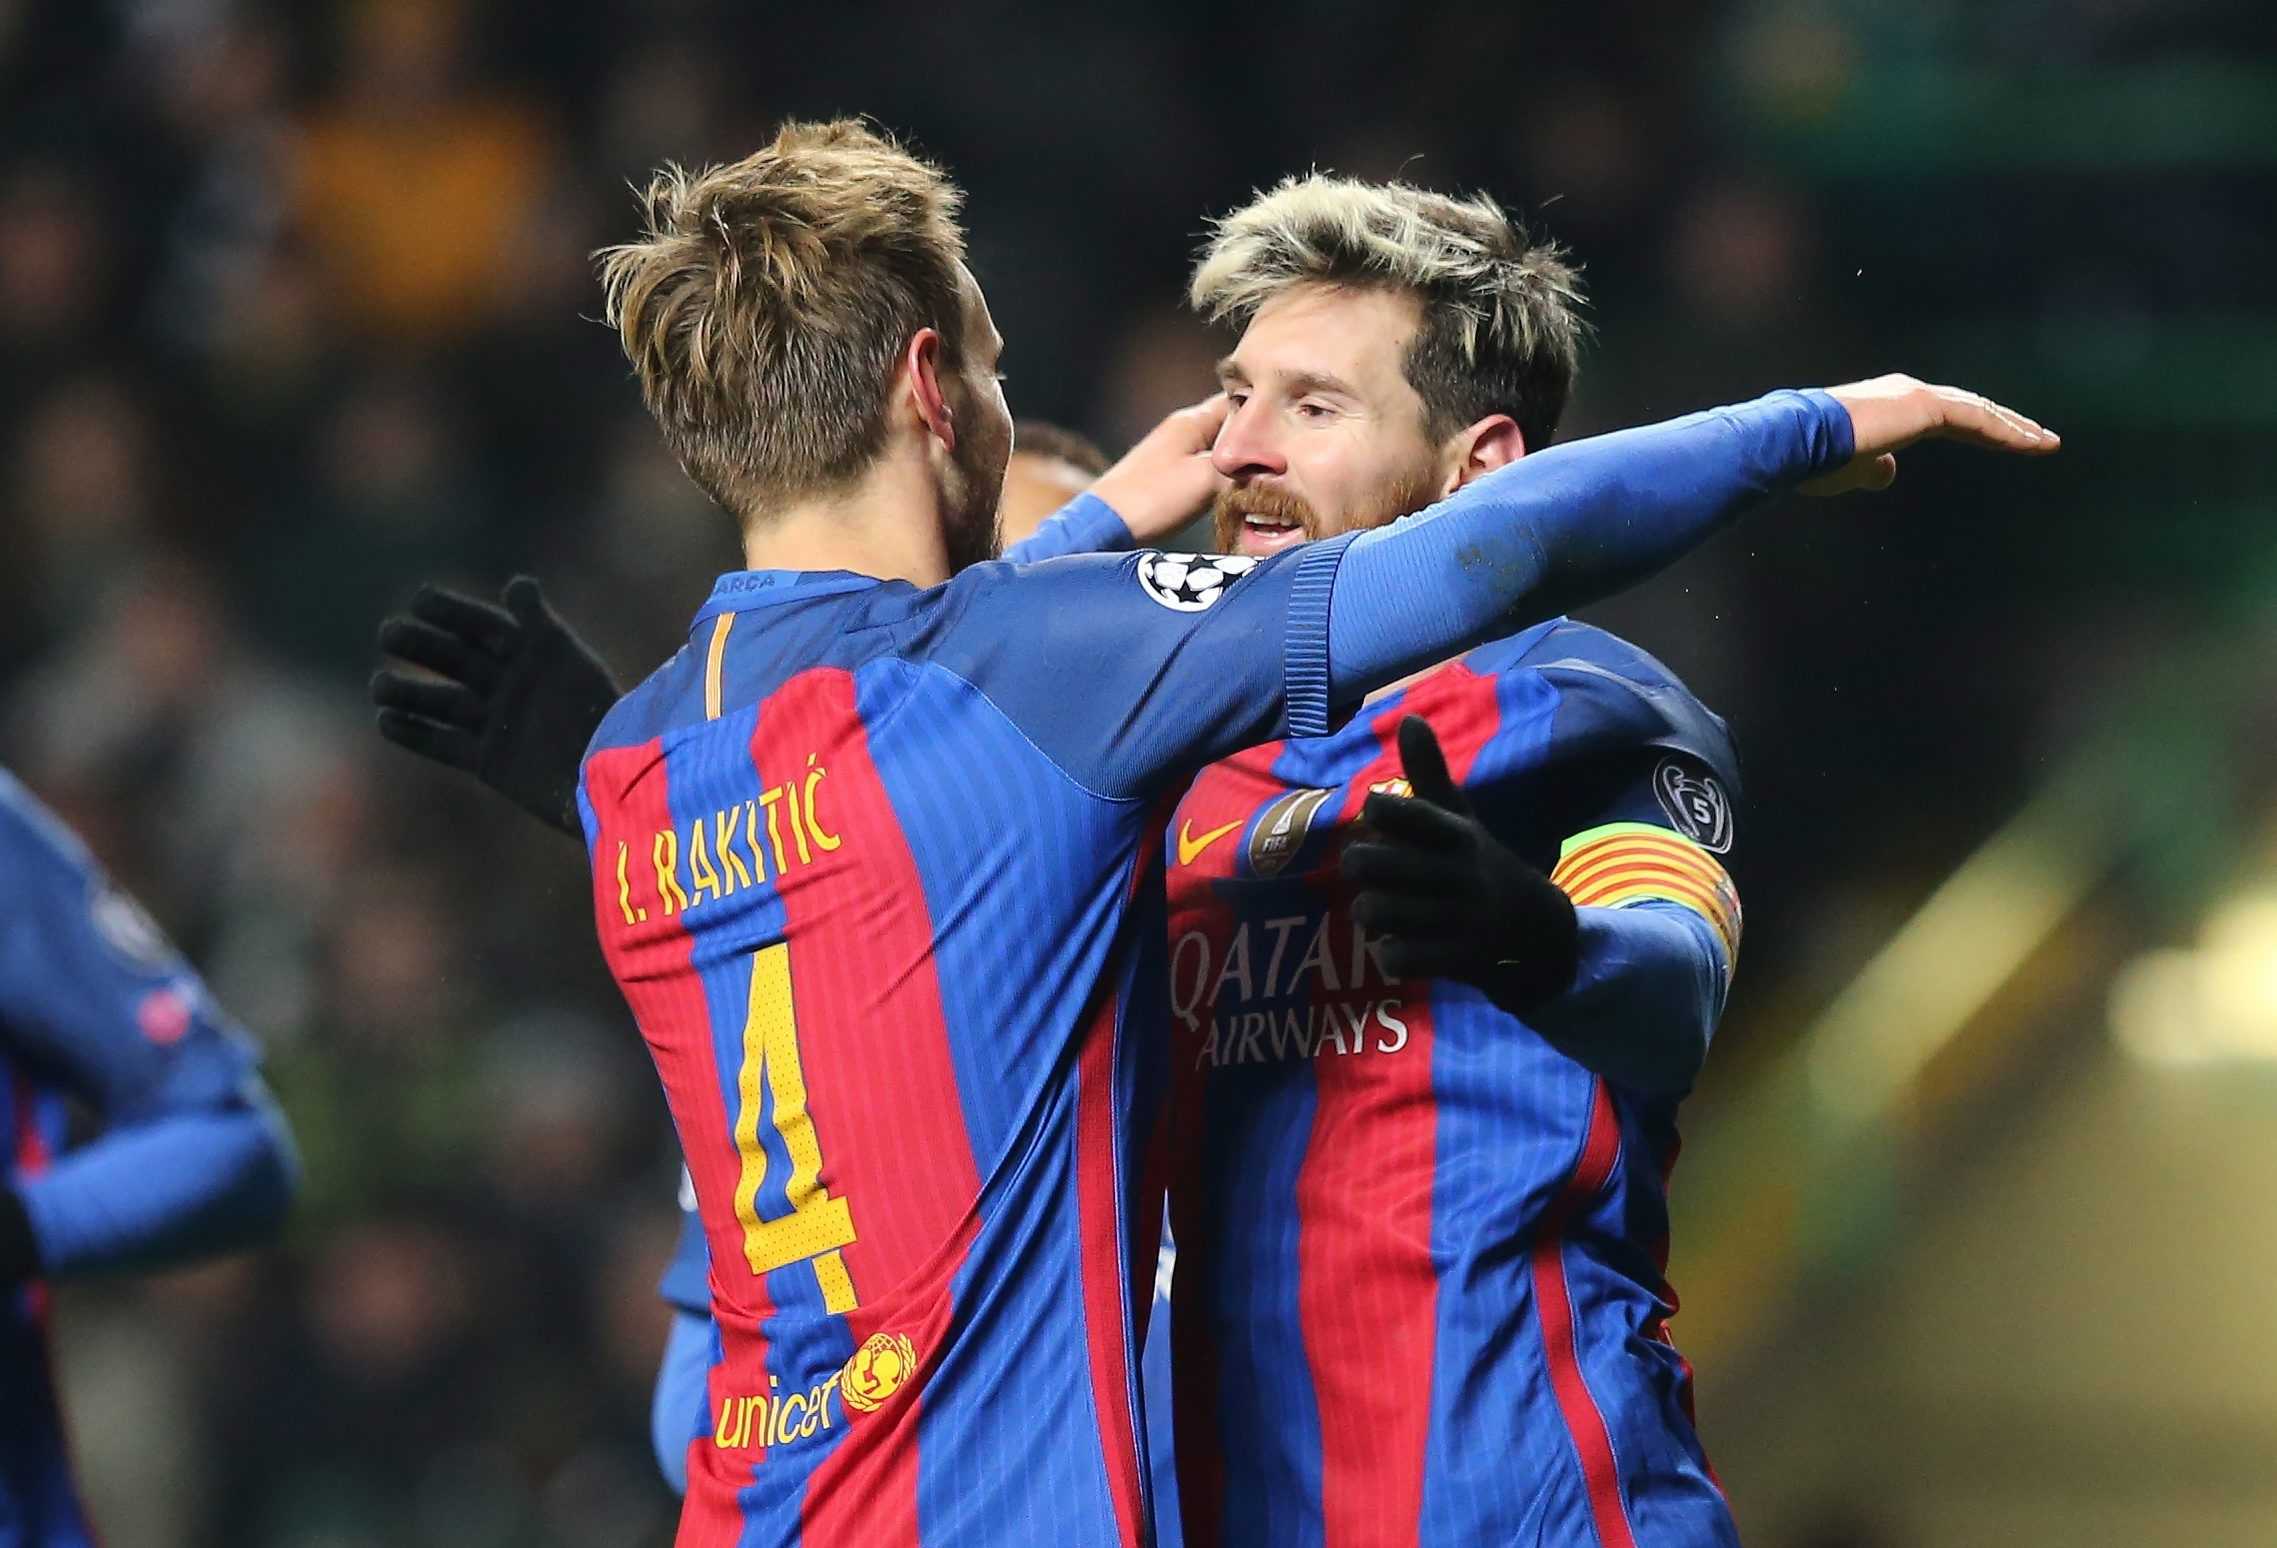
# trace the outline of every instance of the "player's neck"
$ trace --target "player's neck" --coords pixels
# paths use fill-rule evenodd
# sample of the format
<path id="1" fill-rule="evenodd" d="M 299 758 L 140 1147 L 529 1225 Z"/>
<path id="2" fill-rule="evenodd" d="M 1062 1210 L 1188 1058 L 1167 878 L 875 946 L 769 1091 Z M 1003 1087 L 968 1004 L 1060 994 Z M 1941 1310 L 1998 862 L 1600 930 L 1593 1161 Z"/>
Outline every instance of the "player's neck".
<path id="1" fill-rule="evenodd" d="M 929 587 L 949 578 L 949 566 L 939 518 L 939 489 L 922 457 L 881 457 L 859 483 L 841 492 L 775 507 L 744 524 L 743 545 L 746 566 L 751 569 L 841 570 Z"/>

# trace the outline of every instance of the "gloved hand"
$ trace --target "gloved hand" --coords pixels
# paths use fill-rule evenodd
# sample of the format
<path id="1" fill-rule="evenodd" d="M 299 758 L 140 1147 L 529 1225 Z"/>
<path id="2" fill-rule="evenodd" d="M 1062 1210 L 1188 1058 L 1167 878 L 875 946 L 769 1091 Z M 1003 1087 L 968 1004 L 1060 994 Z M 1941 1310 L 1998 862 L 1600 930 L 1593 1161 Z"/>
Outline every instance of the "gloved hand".
<path id="1" fill-rule="evenodd" d="M 1342 873 L 1356 891 L 1352 915 L 1361 926 L 1386 937 L 1380 956 L 1385 970 L 1403 979 L 1446 977 L 1475 985 L 1504 1010 L 1518 1015 L 1569 987 L 1577 971 L 1578 925 L 1573 904 L 1559 888 L 1490 833 L 1451 778 L 1435 735 L 1422 716 L 1404 717 L 1397 732 L 1403 771 L 1413 791 L 1412 798 L 1373 792 L 1362 807 L 1367 833 L 1346 847 Z"/>
<path id="2" fill-rule="evenodd" d="M 583 835 L 574 798 L 583 754 L 605 713 L 622 694 L 605 665 L 548 606 L 536 579 L 517 575 L 503 590 L 504 609 L 430 585 L 422 586 L 405 613 L 384 619 L 378 637 L 382 651 L 438 674 L 442 682 L 389 668 L 374 675 L 369 688 L 381 734 L 418 755 L 468 771 L 515 804 L 565 833 Z"/>

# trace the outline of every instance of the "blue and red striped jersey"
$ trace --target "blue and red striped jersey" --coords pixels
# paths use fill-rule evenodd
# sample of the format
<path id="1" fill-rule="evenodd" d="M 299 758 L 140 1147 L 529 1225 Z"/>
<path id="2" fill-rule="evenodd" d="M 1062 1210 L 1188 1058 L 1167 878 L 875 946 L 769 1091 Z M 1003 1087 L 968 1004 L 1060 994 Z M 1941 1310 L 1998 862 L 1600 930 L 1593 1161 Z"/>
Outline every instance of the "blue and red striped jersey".
<path id="1" fill-rule="evenodd" d="M 0 1184 L 16 1193 L 33 1234 L 41 1279 L 0 1286 L 0 1548 L 77 1548 L 94 1542 L 72 1487 L 63 1422 L 56 1405 L 46 1336 L 47 1280 L 87 1271 L 154 1265 L 241 1244 L 281 1222 L 296 1176 L 290 1142 L 259 1077 L 257 1052 L 146 913 L 112 882 L 76 837 L 6 771 L 0 771 L 0 1159 Z M 99 1121 L 102 1132 L 77 1146 L 68 1143 L 72 1105 Z"/>
<path id="2" fill-rule="evenodd" d="M 744 572 L 723 577 L 681 652 L 612 710 L 588 752 L 580 780 L 601 944 L 662 1076 L 703 1222 L 720 1355 L 710 1374 L 709 1431 L 689 1446 L 683 1548 L 1037 1542 L 1128 1545 L 1150 1540 L 1137 1360 L 1160 1223 L 1160 1162 L 1166 927 L 1159 861 L 1168 803 L 1194 767 L 1234 747 L 1325 720 L 1325 673 L 1308 701 L 1284 687 L 1284 657 L 1325 660 L 1328 589 L 1293 586 L 1302 564 L 1222 561 L 1209 577 L 1153 554 L 978 566 L 929 590 L 843 573 Z"/>
<path id="3" fill-rule="evenodd" d="M 1256 747 L 1204 770 L 1176 812 L 1168 857 L 1174 1069 L 1171 1216 L 1179 1250 L 1175 1289 L 1178 1471 L 1188 1546 L 1526 1542 L 1700 1544 L 1732 1541 L 1732 1524 L 1689 1422 L 1689 1372 L 1663 1334 L 1676 1299 L 1664 1282 L 1667 1170 L 1676 1158 L 1675 1101 L 1618 1090 L 1465 984 L 1392 979 L 1337 883 L 1337 857 L 1371 789 L 1404 790 L 1394 728 L 1411 712 L 1432 722 L 1455 776 L 1492 830 L 1591 907 L 1675 908 L 1696 931 L 1701 963 L 1728 974 L 1738 929 L 1737 899 L 1715 856 L 1730 848 L 1733 751 L 1722 726 L 1651 657 L 1597 629 L 1558 620 L 1480 649 L 1376 700 L 1334 734 Z M 1588 990 L 1593 1015 L 1627 1015 L 1614 962 Z"/>
<path id="4" fill-rule="evenodd" d="M 683 1177 L 683 1226 L 659 1285 L 659 1295 L 676 1313 L 652 1397 L 652 1429 L 663 1474 L 675 1493 L 686 1493 L 685 1464 L 688 1444 L 710 1433 L 707 1374 L 717 1358 L 716 1326 L 710 1320 L 709 1263 L 700 1216 L 695 1213 L 693 1190 Z M 1156 1548 L 1182 1548 L 1172 1420 L 1170 1293 L 1176 1250 L 1167 1230 L 1161 1242 L 1143 1336 L 1140 1383 L 1148 1425 L 1149 1476 L 1153 1497 Z"/>

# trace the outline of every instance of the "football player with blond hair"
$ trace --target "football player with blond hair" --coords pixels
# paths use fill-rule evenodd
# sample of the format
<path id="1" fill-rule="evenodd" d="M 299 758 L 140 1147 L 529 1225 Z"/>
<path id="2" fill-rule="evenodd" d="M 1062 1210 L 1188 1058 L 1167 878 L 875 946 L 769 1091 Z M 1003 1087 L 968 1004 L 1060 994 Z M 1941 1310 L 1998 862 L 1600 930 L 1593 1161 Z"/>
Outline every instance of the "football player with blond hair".
<path id="1" fill-rule="evenodd" d="M 1733 1541 L 1730 1515 L 1692 1429 L 1689 1372 L 1667 1340 L 1665 1175 L 1675 1156 L 1674 1110 L 1701 1065 L 1736 962 L 1741 914 L 1729 874 L 1738 765 L 1726 728 L 1650 655 L 1600 629 L 1549 617 L 1414 676 L 1326 735 L 1267 743 L 1203 770 L 1175 813 L 1169 875 L 1174 1066 L 1172 1216 L 1179 1244 L 1174 1349 L 1179 1482 L 1189 1544 L 1518 1542 L 1693 1545 Z M 1584 331 L 1577 271 L 1488 200 L 1316 175 L 1289 180 L 1216 223 L 1191 281 L 1194 306 L 1241 333 L 1219 370 L 1231 413 L 1217 440 L 1219 545 L 1259 559 L 1371 532 L 1544 453 L 1570 396 Z"/>
<path id="2" fill-rule="evenodd" d="M 721 1358 L 710 1374 L 711 1433 L 691 1444 L 681 1544 L 1140 1544 L 1153 1538 L 1135 1350 L 1158 1218 L 1169 972 L 1162 865 L 1167 807 L 1199 767 L 1251 745 L 1331 733 L 1377 688 L 1654 571 L 1770 493 L 1813 480 L 1870 481 L 1887 452 L 1934 433 L 2019 452 L 2054 448 L 2036 425 L 1985 405 L 1885 386 L 1788 393 L 1483 469 L 1409 521 L 1322 539 L 1283 557 L 1079 554 L 1027 565 L 991 560 L 1010 427 L 995 369 L 1002 346 L 964 254 L 948 178 L 862 124 L 793 124 L 744 161 L 653 183 L 642 237 L 605 255 L 606 306 L 669 445 L 739 526 L 748 569 L 721 577 L 680 652 L 608 711 L 583 759 L 578 794 L 602 947 L 663 1077 L 704 1225 Z M 1135 451 L 1081 498 L 1116 511 L 1166 478 L 1206 489 L 1220 404 L 1198 408 L 1154 475 Z M 390 707 L 450 731 L 481 722 L 481 695 L 458 683 Z"/>

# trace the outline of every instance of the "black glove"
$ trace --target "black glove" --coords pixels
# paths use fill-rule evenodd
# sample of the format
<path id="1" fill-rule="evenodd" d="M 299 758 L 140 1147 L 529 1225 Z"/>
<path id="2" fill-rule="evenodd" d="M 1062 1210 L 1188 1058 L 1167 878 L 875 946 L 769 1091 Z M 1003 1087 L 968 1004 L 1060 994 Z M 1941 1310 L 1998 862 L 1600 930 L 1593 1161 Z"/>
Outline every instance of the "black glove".
<path id="1" fill-rule="evenodd" d="M 26 1280 L 38 1277 L 39 1267 L 37 1241 L 26 1209 L 15 1189 L 4 1180 L 0 1180 L 0 1292 L 11 1290 Z"/>
<path id="2" fill-rule="evenodd" d="M 536 579 L 517 575 L 503 590 L 504 609 L 430 585 L 420 587 L 407 613 L 387 617 L 378 633 L 381 651 L 437 673 L 444 682 L 385 668 L 370 681 L 381 734 L 420 756 L 468 771 L 509 800 L 564 833 L 582 835 L 574 796 L 585 750 L 605 713 L 621 695 L 606 666 L 547 605 Z"/>
<path id="3" fill-rule="evenodd" d="M 1352 915 L 1362 926 L 1386 937 L 1380 957 L 1386 971 L 1403 979 L 1443 977 L 1473 984 L 1504 1010 L 1519 1015 L 1571 985 L 1578 967 L 1578 927 L 1574 906 L 1561 889 L 1487 831 L 1451 778 L 1435 735 L 1423 717 L 1409 715 L 1397 727 L 1401 760 L 1413 799 L 1373 792 L 1362 807 L 1368 832 L 1348 846 L 1342 860 L 1343 875 L 1356 891 Z"/>

